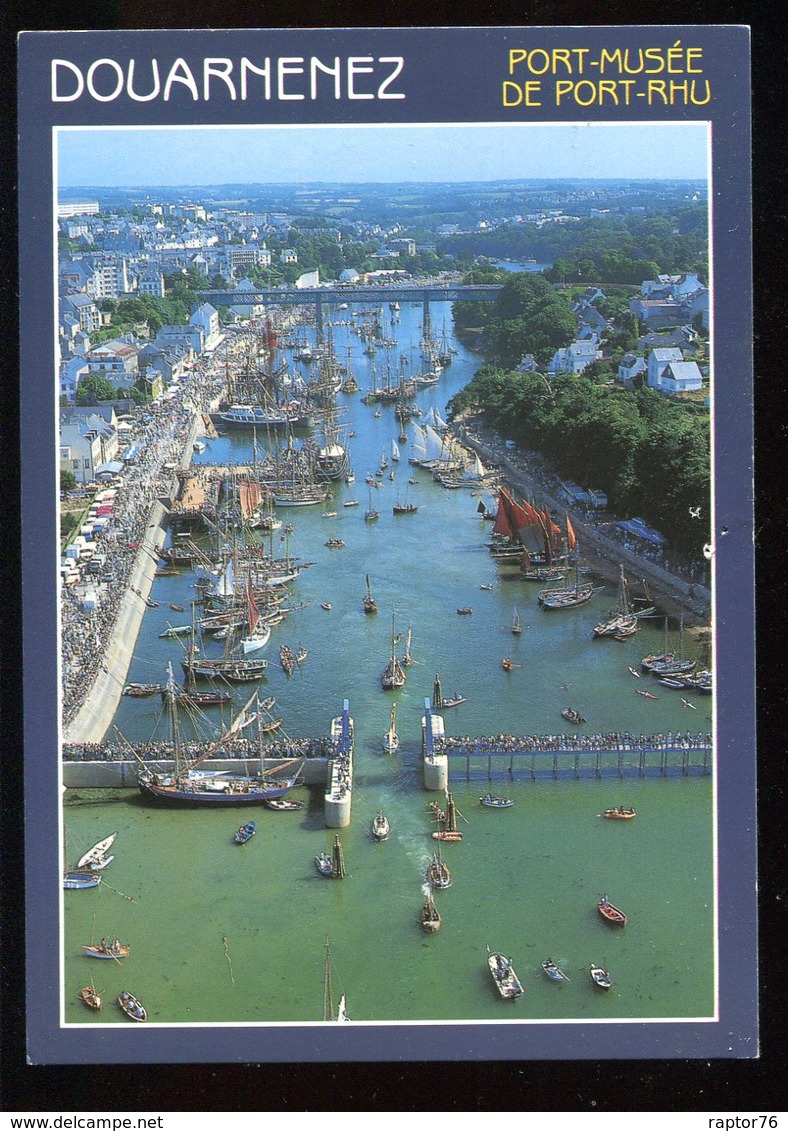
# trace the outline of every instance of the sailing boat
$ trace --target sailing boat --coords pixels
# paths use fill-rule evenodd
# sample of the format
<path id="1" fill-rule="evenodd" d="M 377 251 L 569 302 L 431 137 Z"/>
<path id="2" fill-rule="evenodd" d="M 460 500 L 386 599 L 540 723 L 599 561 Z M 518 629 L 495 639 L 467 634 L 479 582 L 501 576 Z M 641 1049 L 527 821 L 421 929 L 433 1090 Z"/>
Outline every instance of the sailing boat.
<path id="1" fill-rule="evenodd" d="M 270 626 L 261 622 L 259 609 L 256 602 L 252 588 L 251 579 L 247 577 L 247 600 L 249 631 L 249 635 L 242 639 L 241 646 L 243 653 L 247 654 L 262 649 L 269 641 L 271 634 Z"/>
<path id="2" fill-rule="evenodd" d="M 445 889 L 451 886 L 451 878 L 448 866 L 442 861 L 439 850 L 431 859 L 427 871 L 427 878 L 432 887 Z"/>
<path id="3" fill-rule="evenodd" d="M 435 904 L 431 889 L 427 895 L 424 903 L 422 907 L 420 917 L 422 929 L 432 932 L 439 930 L 441 925 L 441 917 Z"/>
<path id="4" fill-rule="evenodd" d="M 363 600 L 364 613 L 375 613 L 379 610 L 371 591 L 369 576 L 366 574 L 366 582 L 367 592 Z"/>
<path id="5" fill-rule="evenodd" d="M 409 625 L 406 637 L 406 641 L 405 648 L 402 659 L 402 664 L 407 667 L 412 666 L 413 662 L 412 649 L 412 625 Z"/>
<path id="6" fill-rule="evenodd" d="M 172 772 L 154 769 L 150 764 L 143 762 L 138 777 L 138 787 L 145 797 L 156 802 L 198 805 L 237 805 L 260 804 L 285 795 L 297 782 L 298 771 L 286 776 L 271 776 L 298 762 L 302 767 L 303 759 L 292 759 L 274 769 L 266 770 L 262 738 L 265 720 L 256 690 L 226 730 L 198 756 L 190 760 L 183 750 L 178 728 L 178 700 L 172 669 L 170 664 L 165 701 L 169 714 L 175 766 Z M 202 765 L 229 740 L 254 721 L 258 722 L 259 773 L 241 773 L 225 770 L 200 769 Z"/>
<path id="7" fill-rule="evenodd" d="M 392 754 L 398 750 L 400 741 L 396 729 L 396 704 L 392 704 L 390 720 L 390 727 L 383 737 L 383 748 L 385 753 Z"/>
<path id="8" fill-rule="evenodd" d="M 382 687 L 386 690 L 401 688 L 406 684 L 406 674 L 396 654 L 396 636 L 394 628 L 394 618 L 392 614 L 392 633 L 391 656 L 381 677 L 381 681 Z"/>
<path id="9" fill-rule="evenodd" d="M 593 631 L 595 637 L 612 636 L 617 639 L 623 639 L 637 631 L 638 625 L 638 617 L 630 611 L 629 593 L 622 562 L 620 566 L 619 594 L 617 607 L 611 611 L 608 619 L 597 624 Z"/>
<path id="10" fill-rule="evenodd" d="M 401 457 L 400 454 L 400 450 L 398 444 L 396 440 L 392 439 L 391 442 L 391 458 L 392 462 L 399 462 Z"/>
<path id="11" fill-rule="evenodd" d="M 325 948 L 326 952 L 325 962 L 323 1022 L 348 1022 L 349 1018 L 346 1011 L 346 999 L 344 994 L 341 995 L 336 1015 L 334 1015 L 331 978 L 332 974 L 329 942 L 326 938 Z"/>
<path id="12" fill-rule="evenodd" d="M 368 508 L 364 514 L 364 519 L 368 522 L 377 520 L 379 517 L 379 512 L 372 507 L 371 487 L 369 490 L 369 499 Z"/>
<path id="13" fill-rule="evenodd" d="M 522 633 L 522 628 L 520 616 L 516 608 L 514 610 L 512 626 L 511 630 L 514 635 L 518 635 Z"/>

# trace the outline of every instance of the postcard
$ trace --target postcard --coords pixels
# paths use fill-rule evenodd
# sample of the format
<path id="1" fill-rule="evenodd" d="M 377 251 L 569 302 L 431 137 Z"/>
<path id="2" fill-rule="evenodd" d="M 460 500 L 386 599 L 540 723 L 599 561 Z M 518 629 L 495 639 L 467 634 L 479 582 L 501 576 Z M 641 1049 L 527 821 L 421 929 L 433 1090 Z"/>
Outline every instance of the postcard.
<path id="1" fill-rule="evenodd" d="M 19 119 L 27 1052 L 31 1064 L 585 1059 L 750 1058 L 758 1055 L 755 777 L 749 32 L 738 25 L 366 28 L 24 33 L 19 38 Z"/>

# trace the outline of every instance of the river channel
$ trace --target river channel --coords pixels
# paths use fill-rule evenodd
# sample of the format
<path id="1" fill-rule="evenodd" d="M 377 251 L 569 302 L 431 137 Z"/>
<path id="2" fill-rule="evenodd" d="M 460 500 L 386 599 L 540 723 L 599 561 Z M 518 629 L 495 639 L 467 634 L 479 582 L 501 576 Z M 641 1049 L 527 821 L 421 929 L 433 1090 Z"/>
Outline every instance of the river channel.
<path id="1" fill-rule="evenodd" d="M 491 527 L 478 513 L 479 500 L 495 505 L 489 493 L 444 489 L 407 462 L 413 429 L 397 464 L 390 457 L 399 429 L 392 408 L 361 403 L 374 377 L 361 340 L 346 323 L 353 309 L 331 312 L 337 359 L 349 358 L 361 391 L 338 396 L 356 481 L 334 485 L 329 504 L 280 512 L 294 528 L 287 542 L 290 553 L 312 563 L 292 586 L 292 604 L 304 604 L 272 632 L 264 687 L 291 737 L 324 735 L 347 698 L 356 729 L 352 825 L 341 833 L 348 875 L 339 882 L 318 876 L 312 859 L 334 841 L 322 818 L 322 790 L 300 787 L 301 812 L 257 812 L 258 835 L 242 848 L 233 843 L 234 813 L 155 809 L 134 791 L 68 791 L 64 804 L 68 858 L 116 830 L 115 858 L 98 889 L 64 893 L 64 1014 L 67 1024 L 129 1024 L 113 1003 L 122 988 L 142 998 L 151 1023 L 311 1023 L 323 1019 L 325 943 L 330 940 L 335 1001 L 344 992 L 352 1021 L 550 1020 L 710 1017 L 714 1010 L 714 800 L 712 775 L 532 780 L 526 765 L 492 781 L 458 763 L 449 782 L 462 818 L 463 842 L 443 847 L 454 884 L 435 896 L 444 924 L 434 936 L 419 929 L 425 869 L 435 845 L 420 763 L 421 715 L 438 673 L 446 696 L 460 691 L 467 702 L 444 713 L 447 735 L 558 734 L 569 732 L 560 710 L 570 705 L 588 718 L 588 733 L 710 731 L 711 697 L 696 696 L 688 709 L 679 693 L 632 674 L 645 654 L 665 649 L 665 618 L 644 619 L 637 634 L 623 642 L 593 639 L 592 627 L 616 601 L 610 583 L 581 608 L 548 612 L 537 605 L 537 586 L 495 561 L 487 548 Z M 161 683 L 170 661 L 179 673 L 183 644 L 158 636 L 196 596 L 193 572 L 156 578 L 127 680 Z M 471 377 L 482 361 L 451 335 L 451 306 L 435 303 L 431 313 L 436 337 L 446 330 L 455 353 L 437 385 L 418 394 L 419 407 L 446 415 L 446 403 Z M 167 737 L 158 699 L 121 699 L 113 725 L 132 742 Z M 511 955 L 526 992 L 513 1007 L 496 994 L 486 967 L 486 945 Z M 208 440 L 195 464 L 251 464 L 252 435 L 240 431 Z M 392 628 L 404 637 L 411 628 L 413 661 L 404 689 L 383 692 L 379 679 L 391 651 Z M 392 365 L 403 355 L 418 365 L 422 307 L 405 303 L 390 330 L 397 339 Z M 115 933 L 132 948 L 123 964 L 83 958 L 80 945 Z M 596 912 L 604 892 L 630 916 L 625 930 L 613 930 Z M 288 678 L 277 661 L 282 643 L 308 649 L 307 661 Z M 91 977 L 108 1002 L 102 1014 L 88 1012 L 76 996 Z M 592 961 L 609 967 L 615 986 L 605 994 L 592 985 L 587 972 Z M 516 801 L 507 811 L 484 809 L 478 798 L 492 786 Z M 388 842 L 374 842 L 368 826 L 381 807 L 393 826 Z M 388 756 L 381 747 L 394 702 L 401 749 Z M 571 981 L 554 985 L 539 965 L 549 955 L 563 966 Z M 601 810 L 620 803 L 638 810 L 633 821 L 604 821 Z M 362 613 L 367 574 L 380 610 L 375 617 Z M 376 489 L 365 484 L 385 453 L 390 462 Z M 419 504 L 415 513 L 394 515 L 393 504 L 405 500 Z M 363 521 L 370 499 L 380 514 L 378 522 Z M 516 609 L 523 625 L 521 636 L 510 632 Z M 379 378 L 386 353 L 379 350 L 374 362 Z M 677 625 L 671 624 L 666 639 L 677 646 Z M 646 685 L 654 700 L 635 693 Z"/>

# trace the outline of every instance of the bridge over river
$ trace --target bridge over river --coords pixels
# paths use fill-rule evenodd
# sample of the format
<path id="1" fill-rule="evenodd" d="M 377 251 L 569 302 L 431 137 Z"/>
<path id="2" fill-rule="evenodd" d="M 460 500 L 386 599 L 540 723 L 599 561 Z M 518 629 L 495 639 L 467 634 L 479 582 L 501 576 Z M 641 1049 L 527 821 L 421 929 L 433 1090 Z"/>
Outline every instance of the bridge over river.
<path id="1" fill-rule="evenodd" d="M 464 762 L 466 779 L 486 774 L 489 780 L 497 774 L 517 778 L 543 779 L 640 776 L 638 777 L 712 774 L 713 745 L 711 733 L 659 733 L 647 735 L 616 732 L 601 734 L 509 735 L 446 737 L 441 716 L 427 698 L 421 727 L 426 789 L 446 789 L 452 764 Z"/>
<path id="2" fill-rule="evenodd" d="M 421 302 L 423 309 L 423 321 L 425 328 L 430 325 L 430 303 L 452 301 L 493 302 L 502 288 L 502 284 L 476 284 L 442 283 L 418 284 L 402 282 L 383 285 L 333 285 L 301 288 L 291 287 L 248 289 L 243 291 L 207 290 L 197 292 L 201 299 L 217 306 L 250 305 L 257 303 L 285 306 L 314 304 L 317 338 L 322 338 L 324 322 L 323 307 L 344 304 L 380 304 L 384 302 Z"/>

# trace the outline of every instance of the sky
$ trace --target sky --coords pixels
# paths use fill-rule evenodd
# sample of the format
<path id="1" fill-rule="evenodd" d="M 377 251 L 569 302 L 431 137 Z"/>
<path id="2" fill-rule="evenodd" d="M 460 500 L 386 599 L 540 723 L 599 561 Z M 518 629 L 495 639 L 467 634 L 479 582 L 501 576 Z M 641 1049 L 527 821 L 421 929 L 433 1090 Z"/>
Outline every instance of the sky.
<path id="1" fill-rule="evenodd" d="M 343 182 L 347 183 L 456 182 L 546 178 L 705 179 L 708 171 L 708 131 L 705 123 L 573 124 L 564 126 L 531 124 L 495 125 L 468 125 L 217 128 L 63 128 L 56 130 L 58 180 L 61 187 L 181 186 L 244 183 Z"/>

